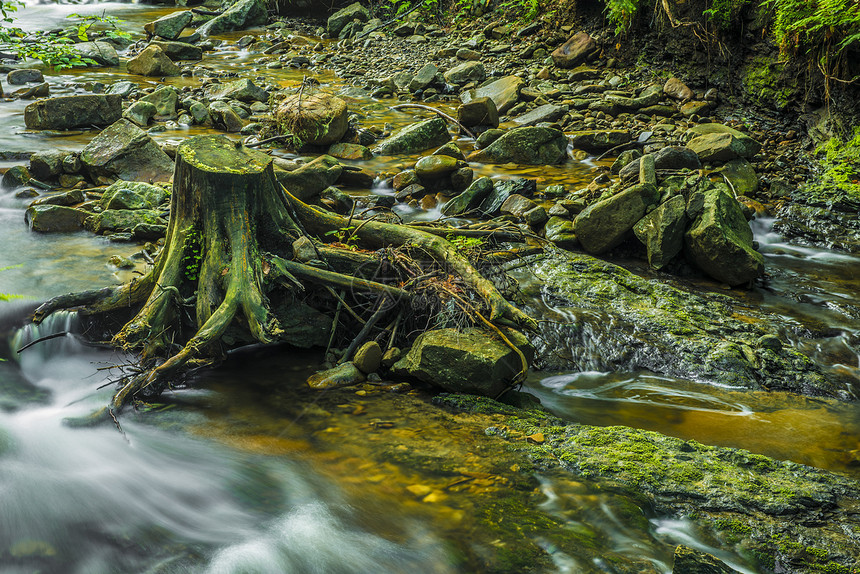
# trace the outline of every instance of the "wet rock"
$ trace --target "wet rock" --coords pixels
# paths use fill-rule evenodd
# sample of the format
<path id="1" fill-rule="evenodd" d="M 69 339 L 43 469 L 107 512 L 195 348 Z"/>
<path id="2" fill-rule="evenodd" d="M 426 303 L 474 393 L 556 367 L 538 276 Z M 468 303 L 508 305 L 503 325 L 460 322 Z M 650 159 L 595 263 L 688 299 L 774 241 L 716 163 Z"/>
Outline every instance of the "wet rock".
<path id="1" fill-rule="evenodd" d="M 529 211 L 538 206 L 534 201 L 519 194 L 512 194 L 502 203 L 500 210 L 502 214 L 509 214 L 521 219 Z"/>
<path id="2" fill-rule="evenodd" d="M 672 574 L 734 574 L 738 570 L 731 568 L 717 558 L 710 554 L 693 549 L 686 546 L 681 545 L 676 547 L 673 559 L 673 565 Z"/>
<path id="3" fill-rule="evenodd" d="M 432 155 L 442 155 L 452 157 L 459 160 L 465 160 L 465 157 L 457 144 L 453 142 L 450 142 L 443 145 L 433 152 Z"/>
<path id="4" fill-rule="evenodd" d="M 562 118 L 567 112 L 566 107 L 552 104 L 544 104 L 524 114 L 514 118 L 514 122 L 520 126 L 533 126 L 542 123 L 552 123 Z"/>
<path id="5" fill-rule="evenodd" d="M 746 159 L 740 158 L 728 162 L 717 171 L 728 179 L 735 194 L 739 196 L 753 196 L 758 189 L 758 177 L 752 165 Z"/>
<path id="6" fill-rule="evenodd" d="M 694 97 L 694 91 L 676 77 L 671 77 L 663 86 L 662 91 L 668 96 L 678 100 L 688 100 Z"/>
<path id="7" fill-rule="evenodd" d="M 365 378 L 364 374 L 351 362 L 347 362 L 330 369 L 314 374 L 307 379 L 307 383 L 310 388 L 317 390 L 321 390 L 337 388 L 358 384 L 364 382 Z"/>
<path id="8" fill-rule="evenodd" d="M 626 130 L 586 130 L 584 131 L 575 131 L 570 133 L 570 142 L 574 148 L 583 149 L 588 151 L 599 150 L 607 150 L 622 144 L 628 143 L 632 140 L 632 136 L 630 132 Z"/>
<path id="9" fill-rule="evenodd" d="M 50 85 L 46 82 L 28 88 L 24 88 L 17 90 L 10 95 L 20 99 L 27 99 L 44 98 L 50 96 Z"/>
<path id="10" fill-rule="evenodd" d="M 12 189 L 26 185 L 30 181 L 31 175 L 28 168 L 24 166 L 13 166 L 6 171 L 0 180 L 0 188 L 5 189 Z"/>
<path id="11" fill-rule="evenodd" d="M 467 61 L 477 61 L 481 59 L 481 55 L 480 52 L 467 48 L 461 48 L 456 51 L 455 55 L 457 59 Z"/>
<path id="12" fill-rule="evenodd" d="M 197 101 L 193 101 L 188 104 L 188 110 L 193 119 L 194 123 L 200 125 L 207 123 L 210 119 L 209 110 L 203 103 Z"/>
<path id="13" fill-rule="evenodd" d="M 557 129 L 537 126 L 515 128 L 507 131 L 486 148 L 476 151 L 468 157 L 469 161 L 488 163 L 505 163 L 512 162 L 521 164 L 544 165 L 561 163 L 566 159 L 568 140 L 564 133 Z"/>
<path id="14" fill-rule="evenodd" d="M 204 97 L 209 100 L 236 100 L 244 102 L 267 102 L 269 98 L 269 93 L 255 85 L 250 79 L 244 78 L 239 80 L 218 84 L 210 84 L 204 88 Z M 313 97 L 305 96 L 302 106 L 313 106 Z M 320 102 L 326 98 L 319 97 Z M 327 94 L 320 94 L 320 96 L 327 96 Z"/>
<path id="15" fill-rule="evenodd" d="M 336 183 L 341 186 L 364 189 L 369 189 L 373 184 L 376 178 L 376 174 L 370 170 L 353 166 L 344 166 L 341 174 Z"/>
<path id="16" fill-rule="evenodd" d="M 92 42 L 84 42 L 73 44 L 73 48 L 77 51 L 82 59 L 91 59 L 99 65 L 113 67 L 119 66 L 120 60 L 115 48 L 110 42 L 94 41 Z"/>
<path id="17" fill-rule="evenodd" d="M 684 233 L 687 222 L 686 213 L 686 203 L 683 196 L 678 195 L 671 198 L 646 215 L 634 225 L 633 230 L 637 238 L 645 245 L 649 264 L 656 269 L 661 269 L 683 249 Z"/>
<path id="18" fill-rule="evenodd" d="M 108 86 L 105 93 L 109 95 L 117 95 L 123 98 L 130 96 L 138 88 L 137 84 L 130 81 L 118 81 Z"/>
<path id="19" fill-rule="evenodd" d="M 495 128 L 491 128 L 478 135 L 475 144 L 475 149 L 480 150 L 486 148 L 498 139 L 505 134 L 505 130 Z"/>
<path id="20" fill-rule="evenodd" d="M 474 82 L 478 83 L 483 82 L 486 78 L 486 72 L 482 63 L 478 61 L 467 61 L 445 72 L 444 77 L 446 82 L 453 84 L 464 84 L 470 82 Z"/>
<path id="21" fill-rule="evenodd" d="M 645 154 L 640 158 L 639 183 L 656 186 L 657 184 L 657 177 L 654 156 L 650 154 Z"/>
<path id="22" fill-rule="evenodd" d="M 212 121 L 214 127 L 218 127 L 230 133 L 237 133 L 241 131 L 244 126 L 244 122 L 230 105 L 223 101 L 215 101 L 210 104 L 208 108 L 208 114 Z"/>
<path id="23" fill-rule="evenodd" d="M 79 156 L 84 168 L 93 180 L 99 177 L 137 181 L 152 182 L 169 180 L 173 172 L 173 162 L 147 134 L 128 120 L 121 119 L 104 130 L 84 147 Z"/>
<path id="24" fill-rule="evenodd" d="M 685 235 L 685 244 L 688 257 L 700 268 L 715 279 L 732 286 L 746 284 L 762 274 L 764 270 L 764 257 L 753 248 L 753 236 L 740 205 L 724 185 L 710 187 L 703 191 L 704 199 L 702 210 Z"/>
<path id="25" fill-rule="evenodd" d="M 329 36 L 337 38 L 346 25 L 356 20 L 360 22 L 367 22 L 369 19 L 369 12 L 360 3 L 356 2 L 337 11 L 328 18 L 326 29 Z"/>
<path id="26" fill-rule="evenodd" d="M 322 92 L 308 96 L 301 97 L 297 94 L 282 100 L 274 114 L 280 133 L 291 133 L 305 143 L 313 145 L 329 145 L 338 141 L 344 136 L 348 128 L 348 111 L 346 103 L 341 98 Z"/>
<path id="27" fill-rule="evenodd" d="M 10 85 L 24 85 L 28 83 L 43 82 L 44 78 L 41 70 L 28 68 L 26 69 L 19 69 L 10 71 L 7 75 L 7 83 Z"/>
<path id="28" fill-rule="evenodd" d="M 290 172 L 279 168 L 285 164 L 275 161 L 275 174 L 278 180 L 289 191 L 299 199 L 306 202 L 312 199 L 325 189 L 335 184 L 342 174 L 343 168 L 336 159 L 326 155 L 322 155 L 307 163 L 294 167 Z"/>
<path id="29" fill-rule="evenodd" d="M 141 127 L 146 127 L 157 113 L 157 109 L 154 104 L 144 101 L 137 101 L 124 111 L 122 117 L 132 122 Z"/>
<path id="30" fill-rule="evenodd" d="M 697 154 L 692 150 L 678 146 L 665 146 L 654 154 L 655 166 L 657 170 L 679 170 L 683 169 L 696 170 L 701 169 L 701 163 Z"/>
<path id="31" fill-rule="evenodd" d="M 84 195 L 82 190 L 78 189 L 52 195 L 38 199 L 31 203 L 30 206 L 41 205 L 73 206 L 82 203 L 84 200 Z"/>
<path id="32" fill-rule="evenodd" d="M 494 216 L 499 214 L 502 206 L 508 198 L 516 194 L 526 197 L 526 198 L 534 195 L 536 191 L 536 181 L 524 178 L 514 178 L 494 183 L 493 188 L 477 208 L 486 215 Z"/>
<path id="33" fill-rule="evenodd" d="M 148 184 L 141 182 L 117 181 L 105 190 L 99 204 L 103 209 L 122 210 L 153 209 L 166 202 L 168 198 L 167 192 L 161 187 Z"/>
<path id="34" fill-rule="evenodd" d="M 598 49 L 597 42 L 586 32 L 579 32 L 573 36 L 552 52 L 551 56 L 555 65 L 561 68 L 574 68 L 579 65 L 586 62 L 589 56 Z"/>
<path id="35" fill-rule="evenodd" d="M 42 232 L 67 232 L 82 229 L 84 220 L 90 215 L 87 213 L 70 207 L 54 205 L 36 205 L 28 208 L 25 213 L 25 220 L 31 230 Z"/>
<path id="36" fill-rule="evenodd" d="M 653 185 L 641 184 L 626 189 L 608 198 L 589 206 L 574 219 L 574 231 L 583 248 L 590 253 L 599 254 L 608 251 L 621 243 L 633 227 L 645 214 L 648 207 L 657 203 L 659 199 L 659 191 Z"/>
<path id="37" fill-rule="evenodd" d="M 133 232 L 138 225 L 150 225 L 167 226 L 167 220 L 162 217 L 160 212 L 148 209 L 126 210 L 116 210 L 112 209 L 91 215 L 84 220 L 84 225 L 88 230 L 101 235 L 113 233 Z"/>
<path id="38" fill-rule="evenodd" d="M 419 69 L 415 75 L 409 82 L 407 87 L 410 92 L 414 92 L 428 88 L 435 80 L 439 69 L 433 63 L 427 63 Z"/>
<path id="39" fill-rule="evenodd" d="M 444 329 L 425 332 L 418 337 L 409 352 L 392 367 L 394 375 L 407 377 L 451 391 L 494 397 L 503 392 L 522 368 L 519 356 L 501 340 L 481 329 L 470 328 L 462 331 L 455 329 Z M 525 337 L 515 331 L 509 331 L 505 334 L 526 356 L 527 361 L 531 359 L 532 350 Z"/>
<path id="40" fill-rule="evenodd" d="M 702 162 L 725 162 L 740 157 L 744 149 L 735 137 L 727 133 L 715 133 L 695 137 L 686 144 L 690 150 L 694 151 Z"/>
<path id="41" fill-rule="evenodd" d="M 228 8 L 225 12 L 202 25 L 197 29 L 197 33 L 204 37 L 211 35 L 240 30 L 250 27 L 265 24 L 267 20 L 267 0 L 239 0 Z"/>
<path id="42" fill-rule="evenodd" d="M 75 95 L 57 97 L 33 102 L 24 109 L 24 119 L 27 129 L 48 130 L 61 130 L 93 126 L 106 126 L 120 119 L 122 112 L 122 97 L 115 95 Z"/>
<path id="43" fill-rule="evenodd" d="M 680 111 L 685 117 L 700 116 L 707 116 L 711 107 L 710 102 L 704 101 L 691 101 L 681 105 Z"/>
<path id="44" fill-rule="evenodd" d="M 147 76 L 175 76 L 180 74 L 180 69 L 164 52 L 160 47 L 154 45 L 150 45 L 134 57 L 127 62 L 127 69 L 129 73 Z"/>
<path id="45" fill-rule="evenodd" d="M 391 155 L 416 153 L 437 147 L 451 140 L 446 123 L 443 119 L 437 117 L 414 124 L 400 130 L 382 142 L 373 152 L 377 155 Z"/>
<path id="46" fill-rule="evenodd" d="M 144 24 L 144 31 L 151 36 L 155 36 L 169 40 L 176 40 L 184 29 L 191 23 L 193 16 L 192 11 L 180 11 L 169 14 L 154 21 Z"/>
<path id="47" fill-rule="evenodd" d="M 327 153 L 331 156 L 339 159 L 350 160 L 367 160 L 371 159 L 373 155 L 371 150 L 367 147 L 359 144 L 345 143 L 335 143 L 330 146 Z"/>
<path id="48" fill-rule="evenodd" d="M 488 97 L 493 100 L 499 114 L 504 114 L 518 102 L 521 91 L 525 84 L 525 80 L 517 76 L 507 76 L 475 89 L 461 93 L 460 98 L 463 103 L 468 103 L 477 98 Z"/>
<path id="49" fill-rule="evenodd" d="M 432 155 L 419 159 L 415 166 L 415 173 L 425 186 L 427 182 L 436 181 L 449 176 L 458 169 L 466 165 L 464 162 L 453 157 L 442 155 Z"/>
<path id="50" fill-rule="evenodd" d="M 174 87 L 167 86 L 158 89 L 152 93 L 142 97 L 139 101 L 151 103 L 156 107 L 156 119 L 174 119 L 177 115 L 178 95 Z"/>
<path id="51" fill-rule="evenodd" d="M 161 49 L 170 59 L 175 61 L 180 60 L 191 60 L 195 61 L 203 59 L 203 51 L 201 47 L 189 43 L 174 41 L 160 41 L 152 40 L 149 45 L 155 46 Z"/>
<path id="52" fill-rule="evenodd" d="M 63 173 L 63 162 L 65 158 L 70 152 L 55 150 L 35 153 L 30 158 L 30 164 L 29 171 L 32 176 L 38 180 L 43 181 L 54 181 L 59 175 Z"/>
<path id="53" fill-rule="evenodd" d="M 479 97 L 459 106 L 457 110 L 457 120 L 466 127 L 481 126 L 499 127 L 499 117 L 495 104 L 491 98 L 487 97 Z"/>
<path id="54" fill-rule="evenodd" d="M 621 153 L 613 163 L 610 169 L 610 173 L 616 175 L 620 173 L 624 167 L 634 162 L 637 162 L 642 155 L 641 151 L 637 149 L 633 149 L 629 150 L 626 150 Z"/>
<path id="55" fill-rule="evenodd" d="M 704 135 L 719 134 L 730 134 L 733 138 L 732 145 L 737 152 L 737 156 L 749 159 L 761 150 L 761 144 L 749 136 L 731 127 L 716 123 L 708 123 L 694 126 L 687 130 L 687 136 L 691 139 Z"/>
<path id="56" fill-rule="evenodd" d="M 482 177 L 472 182 L 461 194 L 446 203 L 442 208 L 442 213 L 446 215 L 453 216 L 461 215 L 472 210 L 477 208 L 485 198 L 489 195 L 493 188 L 493 181 L 488 177 Z"/>
<path id="57" fill-rule="evenodd" d="M 552 216 L 546 223 L 544 228 L 545 238 L 561 248 L 566 249 L 573 249 L 579 246 L 579 242 L 575 234 L 573 222 L 569 219 L 558 216 Z"/>
<path id="58" fill-rule="evenodd" d="M 375 341 L 369 341 L 361 346 L 356 353 L 352 363 L 362 372 L 366 374 L 375 372 L 379 369 L 383 355 L 380 345 Z"/>

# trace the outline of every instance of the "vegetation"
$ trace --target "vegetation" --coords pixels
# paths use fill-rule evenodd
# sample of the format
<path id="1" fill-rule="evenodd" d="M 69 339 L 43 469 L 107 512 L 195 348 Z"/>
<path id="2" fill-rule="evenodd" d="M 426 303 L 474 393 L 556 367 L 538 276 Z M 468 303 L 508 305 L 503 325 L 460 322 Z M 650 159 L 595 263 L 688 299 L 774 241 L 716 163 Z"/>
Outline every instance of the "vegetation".
<path id="1" fill-rule="evenodd" d="M 831 139 L 816 150 L 819 155 L 820 165 L 824 171 L 812 182 L 801 190 L 804 199 L 839 207 L 848 210 L 855 210 L 860 208 L 860 128 L 855 128 L 853 138 L 844 143 L 835 137 Z"/>

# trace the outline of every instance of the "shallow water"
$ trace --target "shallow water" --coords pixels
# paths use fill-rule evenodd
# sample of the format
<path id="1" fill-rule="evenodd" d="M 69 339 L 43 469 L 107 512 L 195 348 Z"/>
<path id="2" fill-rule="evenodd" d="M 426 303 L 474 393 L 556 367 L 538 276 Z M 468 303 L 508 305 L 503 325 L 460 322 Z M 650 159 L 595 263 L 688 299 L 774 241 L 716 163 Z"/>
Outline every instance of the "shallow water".
<path id="1" fill-rule="evenodd" d="M 112 352 L 83 346 L 72 337 L 61 337 L 21 352 L 20 363 L 0 363 L 0 377 L 16 386 L 15 394 L 0 385 L 0 390 L 0 485 L 0 572 L 252 572 L 471 572 L 500 550 L 479 536 L 478 510 L 485 501 L 511 493 L 502 470 L 486 467 L 487 460 L 503 453 L 474 454 L 482 443 L 458 428 L 436 428 L 433 420 L 409 421 L 384 436 L 373 425 L 378 421 L 404 420 L 399 404 L 352 397 L 337 403 L 296 391 L 320 361 L 315 355 L 238 353 L 223 369 L 202 375 L 196 382 L 200 390 L 170 392 L 153 412 L 123 416 L 120 428 L 72 429 L 62 424 L 64 418 L 84 415 L 107 402 L 113 388 L 97 389 L 120 372 L 109 368 L 126 360 Z M 592 372 L 532 374 L 527 388 L 564 419 L 595 425 L 629 425 L 711 444 L 730 446 L 856 475 L 860 461 L 860 416 L 851 405 L 825 400 L 740 391 L 649 374 Z M 824 368 L 840 374 L 849 386 L 860 380 L 860 261 L 857 257 L 787 245 L 763 221 L 754 224 L 771 276 L 764 289 L 729 294 L 781 316 L 788 338 Z M 106 262 L 112 254 L 131 256 L 140 246 L 114 243 L 84 233 L 42 235 L 30 232 L 22 220 L 26 201 L 15 198 L 13 190 L 0 192 L 0 266 L 21 265 L 0 273 L 0 292 L 19 293 L 33 300 L 129 280 L 135 271 L 117 271 Z M 566 528 L 598 531 L 603 551 L 642 564 L 642 571 L 670 572 L 673 546 L 681 542 L 716 554 L 741 571 L 752 572 L 743 560 L 718 548 L 689 522 L 649 516 L 644 523 L 624 517 L 621 497 L 562 475 L 541 477 L 534 506 L 563 522 Z M 21 26 L 63 25 L 68 14 L 109 12 L 128 21 L 127 27 L 138 35 L 141 24 L 173 10 L 165 7 L 113 4 L 31 4 L 19 13 Z M 95 133 L 57 137 L 23 133 L 23 102 L 4 102 L 0 119 L 0 151 L 79 150 Z M 592 179 L 594 164 L 571 161 L 559 167 L 476 166 L 476 175 L 537 177 L 540 186 L 560 182 L 575 190 Z M 226 47 L 204 61 L 216 70 L 253 65 L 258 75 L 282 86 L 296 85 L 307 71 L 265 69 L 256 55 Z M 393 101 L 375 102 L 349 89 L 349 107 L 367 116 L 369 124 L 397 128 L 425 114 L 390 110 Z M 448 458 L 462 461 L 464 483 L 414 462 L 388 462 L 398 445 L 411 450 L 421 439 L 442 463 Z M 46 73 L 54 94 L 83 93 L 86 82 L 110 82 L 128 77 L 121 69 Z M 548 539 L 536 535 L 532 541 L 548 551 L 558 572 L 602 571 L 599 558 L 561 551 Z M 74 317 L 63 315 L 15 336 L 7 356 L 35 337 L 75 329 Z M 0 333 L 11 329 L 29 303 L 0 304 Z M 380 173 L 398 172 L 411 158 L 379 158 L 359 165 Z M 328 70 L 315 74 L 328 90 L 348 87 Z M 400 206 L 406 219 L 436 219 L 439 210 L 424 212 Z M 157 134 L 158 139 L 182 139 L 193 132 L 181 130 Z M 196 85 L 197 79 L 175 78 L 174 85 Z M 599 364 L 599 344 L 589 350 Z M 137 78 L 140 85 L 155 85 L 152 79 Z"/>

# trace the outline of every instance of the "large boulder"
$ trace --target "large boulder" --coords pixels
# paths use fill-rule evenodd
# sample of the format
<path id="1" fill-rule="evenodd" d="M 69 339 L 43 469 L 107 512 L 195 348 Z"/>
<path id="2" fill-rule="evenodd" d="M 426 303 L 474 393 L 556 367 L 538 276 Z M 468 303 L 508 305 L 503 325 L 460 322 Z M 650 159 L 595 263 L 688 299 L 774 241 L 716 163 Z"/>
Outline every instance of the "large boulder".
<path id="1" fill-rule="evenodd" d="M 505 113 L 518 102 L 521 90 L 525 85 L 525 80 L 517 76 L 506 76 L 481 87 L 463 92 L 460 96 L 461 101 L 466 104 L 477 98 L 488 97 L 493 100 L 497 110 L 501 115 Z"/>
<path id="2" fill-rule="evenodd" d="M 560 130 L 552 128 L 536 126 L 516 128 L 509 130 L 487 147 L 471 154 L 468 160 L 486 163 L 510 163 L 543 165 L 562 163 L 566 158 L 568 141 L 564 133 Z"/>
<path id="3" fill-rule="evenodd" d="M 686 202 L 683 196 L 678 195 L 671 198 L 646 215 L 634 225 L 633 230 L 637 238 L 645 245 L 649 264 L 656 269 L 661 269 L 682 250 L 685 228 L 687 221 L 686 212 Z"/>
<path id="4" fill-rule="evenodd" d="M 335 158 L 326 155 L 322 155 L 307 163 L 297 166 L 288 166 L 295 168 L 287 171 L 281 167 L 287 167 L 281 162 L 275 161 L 275 174 L 278 180 L 288 191 L 299 199 L 306 202 L 314 198 L 327 188 L 335 184 L 343 172 L 343 168 Z"/>
<path id="5" fill-rule="evenodd" d="M 97 234 L 126 233 L 133 233 L 138 226 L 154 227 L 164 229 L 168 222 L 158 211 L 146 209 L 129 210 L 111 209 L 89 216 L 84 222 L 84 226 L 89 230 Z"/>
<path id="6" fill-rule="evenodd" d="M 171 86 L 166 86 L 156 90 L 152 93 L 140 98 L 139 102 L 146 102 L 154 105 L 156 110 L 155 118 L 159 119 L 172 119 L 177 117 L 177 107 L 179 99 L 176 89 Z"/>
<path id="7" fill-rule="evenodd" d="M 442 210 L 442 214 L 450 216 L 455 216 L 462 215 L 478 207 L 491 192 L 494 186 L 493 181 L 488 177 L 481 177 L 473 182 L 460 194 L 443 205 Z"/>
<path id="8" fill-rule="evenodd" d="M 369 13 L 367 9 L 359 3 L 356 2 L 339 10 L 329 17 L 327 24 L 327 33 L 332 37 L 337 37 L 346 25 L 356 20 L 366 23 L 369 19 Z"/>
<path id="9" fill-rule="evenodd" d="M 657 203 L 659 199 L 659 192 L 655 186 L 648 184 L 639 184 L 626 189 L 606 199 L 591 205 L 581 212 L 574 220 L 574 231 L 583 248 L 589 253 L 598 254 L 606 252 L 620 244 L 632 228 L 645 214 L 649 206 Z"/>
<path id="10" fill-rule="evenodd" d="M 443 119 L 436 117 L 406 127 L 395 133 L 381 143 L 373 152 L 377 155 L 413 154 L 437 147 L 451 140 L 446 123 Z"/>
<path id="11" fill-rule="evenodd" d="M 95 61 L 97 65 L 113 67 L 119 66 L 120 60 L 114 45 L 108 42 L 96 41 L 91 42 L 83 42 L 74 44 L 73 47 L 78 53 L 82 59 L 89 59 Z"/>
<path id="12" fill-rule="evenodd" d="M 348 128 L 348 109 L 346 103 L 341 98 L 323 92 L 310 95 L 293 95 L 282 100 L 275 111 L 275 119 L 280 133 L 290 133 L 306 144 L 317 145 L 330 145 L 340 140 L 345 134 Z"/>
<path id="13" fill-rule="evenodd" d="M 119 120 L 122 114 L 122 97 L 118 95 L 93 95 L 87 94 L 56 97 L 37 101 L 30 104 L 25 108 L 24 115 L 25 124 L 28 129 L 47 130 L 59 130 L 93 126 L 104 126 L 109 125 Z"/>
<path id="14" fill-rule="evenodd" d="M 207 85 L 204 89 L 204 95 L 207 100 L 226 100 L 230 99 L 245 102 L 267 102 L 269 98 L 269 93 L 265 90 L 257 86 L 250 79 L 245 78 L 225 83 L 215 83 Z M 312 99 L 318 96 L 305 96 L 302 102 L 303 107 L 306 105 L 312 105 Z"/>
<path id="15" fill-rule="evenodd" d="M 208 115 L 212 121 L 213 127 L 224 130 L 230 133 L 238 133 L 244 126 L 244 122 L 236 112 L 227 102 L 218 100 L 211 103 L 207 109 Z"/>
<path id="16" fill-rule="evenodd" d="M 598 48 L 597 42 L 587 32 L 579 32 L 573 36 L 552 52 L 551 56 L 555 65 L 561 68 L 573 68 L 585 62 L 589 56 Z"/>
<path id="17" fill-rule="evenodd" d="M 735 148 L 738 152 L 739 157 L 750 158 L 759 152 L 762 147 L 760 143 L 748 135 L 733 128 L 717 123 L 708 123 L 706 124 L 698 124 L 688 129 L 685 135 L 689 139 L 708 134 L 728 134 L 733 135 Z"/>
<path id="18" fill-rule="evenodd" d="M 505 390 L 522 368 L 522 362 L 517 353 L 497 337 L 481 329 L 470 328 L 462 331 L 455 329 L 443 329 L 426 332 L 419 336 L 406 356 L 393 366 L 394 374 L 411 378 L 439 387 L 451 392 L 467 393 L 495 397 Z M 505 336 L 526 355 L 527 361 L 531 361 L 533 351 L 526 338 L 518 332 L 508 330 Z"/>
<path id="19" fill-rule="evenodd" d="M 174 165 L 170 158 L 145 132 L 127 120 L 121 119 L 104 130 L 84 147 L 80 154 L 82 164 L 93 180 L 100 177 L 146 182 L 167 181 L 172 176 Z"/>
<path id="20" fill-rule="evenodd" d="M 180 69 L 164 52 L 161 48 L 155 45 L 149 45 L 137 55 L 127 62 L 127 70 L 129 73 L 147 76 L 174 76 L 179 75 Z"/>
<path id="21" fill-rule="evenodd" d="M 723 184 L 710 187 L 703 191 L 704 198 L 703 207 L 685 236 L 685 245 L 688 258 L 714 279 L 732 286 L 745 284 L 761 275 L 764 270 L 764 257 L 753 248 L 753 234 L 738 202 Z"/>
<path id="22" fill-rule="evenodd" d="M 161 187 L 152 185 L 142 182 L 132 182 L 120 180 L 109 186 L 104 192 L 98 204 L 105 210 L 121 210 L 154 209 L 166 201 L 168 197 L 167 192 Z"/>
<path id="23" fill-rule="evenodd" d="M 203 36 L 239 30 L 254 26 L 266 24 L 267 18 L 267 0 L 239 0 L 220 15 L 207 22 L 198 28 L 197 32 Z"/>
<path id="24" fill-rule="evenodd" d="M 169 40 L 176 40 L 184 29 L 191 23 L 193 16 L 192 11 L 188 10 L 171 13 L 154 21 L 144 24 L 144 29 L 147 34 Z"/>
<path id="25" fill-rule="evenodd" d="M 687 148 L 695 152 L 701 162 L 723 162 L 732 160 L 742 156 L 746 153 L 746 149 L 740 141 L 731 134 L 727 133 L 712 133 L 695 137 L 687 143 Z"/>
<path id="26" fill-rule="evenodd" d="M 54 205 L 35 205 L 28 208 L 25 214 L 25 220 L 31 230 L 42 232 L 66 232 L 78 230 L 82 228 L 83 222 L 89 214 L 85 212 L 70 207 Z"/>

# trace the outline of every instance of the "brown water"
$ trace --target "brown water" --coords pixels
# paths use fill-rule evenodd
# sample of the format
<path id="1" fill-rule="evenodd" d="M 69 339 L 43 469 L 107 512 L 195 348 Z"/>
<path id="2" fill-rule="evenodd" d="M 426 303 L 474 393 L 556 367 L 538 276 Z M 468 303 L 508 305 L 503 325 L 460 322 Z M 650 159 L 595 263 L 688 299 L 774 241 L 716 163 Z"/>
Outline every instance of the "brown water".
<path id="1" fill-rule="evenodd" d="M 0 363 L 0 378 L 26 381 L 22 389 L 48 389 L 49 398 L 30 403 L 25 392 L 0 403 L 0 508 L 0 572 L 182 572 L 477 572 L 492 562 L 511 541 L 494 537 L 482 519 L 511 497 L 569 527 L 596 531 L 603 555 L 623 557 L 638 571 L 670 572 L 672 546 L 682 540 L 716 553 L 746 572 L 742 560 L 708 545 L 689 523 L 654 516 L 644 523 L 619 520 L 630 501 L 568 476 L 548 476 L 525 486 L 510 457 L 482 435 L 489 422 L 479 417 L 434 415 L 421 395 L 394 395 L 375 388 L 318 395 L 304 391 L 303 380 L 320 362 L 316 355 L 251 350 L 236 354 L 224 368 L 201 376 L 198 391 L 170 392 L 157 412 L 123 418 L 123 435 L 109 428 L 74 430 L 61 426 L 62 418 L 83 414 L 107 401 L 111 388 L 99 390 L 111 371 L 96 370 L 125 360 L 111 352 L 88 349 L 65 337 L 23 354 L 20 364 Z M 751 393 L 641 373 L 533 373 L 526 387 L 567 420 L 600 425 L 630 425 L 711 444 L 730 446 L 856 475 L 860 445 L 860 417 L 853 405 L 774 393 Z M 756 229 L 773 276 L 768 289 L 732 294 L 780 316 L 788 328 L 801 327 L 793 342 L 827 369 L 842 372 L 848 382 L 859 380 L 860 281 L 857 257 L 786 246 L 763 225 Z M 132 255 L 140 246 L 113 243 L 87 234 L 40 235 L 29 232 L 23 222 L 24 200 L 0 194 L 0 266 L 22 265 L 0 273 L 0 292 L 17 292 L 36 299 L 128 280 L 133 272 L 120 272 L 106 263 L 111 254 Z M 364 115 L 366 124 L 396 128 L 411 122 L 422 113 L 389 110 L 394 100 L 371 101 L 326 70 L 268 70 L 256 55 L 228 46 L 203 60 L 215 70 L 246 70 L 286 88 L 312 73 L 327 89 L 346 92 L 350 108 Z M 23 102 L 5 102 L 0 109 L 0 152 L 82 148 L 95 133 L 58 136 L 23 132 Z M 122 4 L 52 5 L 28 6 L 20 15 L 27 26 L 62 20 L 66 14 L 108 11 L 127 20 L 132 30 L 172 9 Z M 594 164 L 572 161 L 557 167 L 475 166 L 476 175 L 534 177 L 543 185 L 561 182 L 573 190 L 593 178 Z M 121 70 L 88 70 L 47 74 L 54 94 L 83 93 L 88 82 L 110 82 L 129 77 Z M 537 529 L 525 538 L 550 552 L 557 572 L 601 571 L 593 554 L 561 551 Z M 34 337 L 74 328 L 74 319 L 59 317 L 36 330 L 22 331 L 12 343 L 13 350 Z M 397 172 L 416 158 L 376 158 L 360 165 L 381 174 Z M 154 135 L 161 140 L 178 140 L 198 132 L 175 130 Z M 5 304 L 0 319 L 17 316 L 15 304 Z M 174 86 L 196 85 L 199 79 L 175 78 Z M 424 219 L 439 215 L 431 212 L 410 215 Z M 157 85 L 150 79 L 134 77 L 142 85 Z M 388 193 L 380 187 L 361 192 Z"/>

